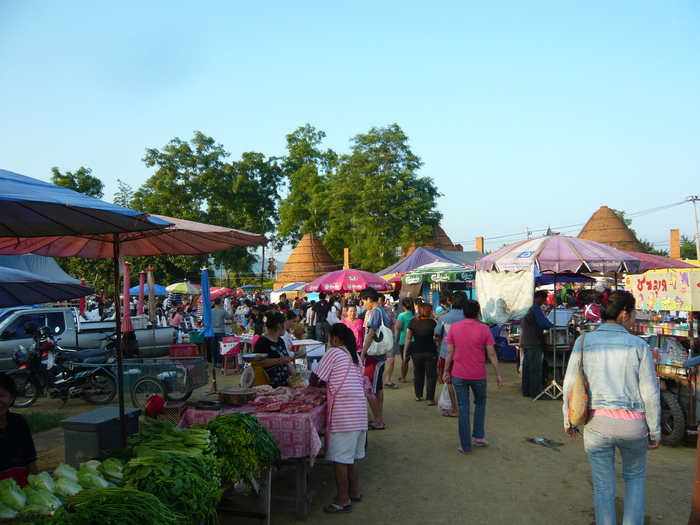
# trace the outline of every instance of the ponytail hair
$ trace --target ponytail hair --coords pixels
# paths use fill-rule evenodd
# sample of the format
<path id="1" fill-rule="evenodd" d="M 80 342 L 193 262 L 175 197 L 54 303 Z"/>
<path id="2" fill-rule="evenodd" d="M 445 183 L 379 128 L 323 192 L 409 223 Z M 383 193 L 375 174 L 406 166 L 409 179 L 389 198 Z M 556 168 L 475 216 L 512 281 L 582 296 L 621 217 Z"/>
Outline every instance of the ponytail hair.
<path id="1" fill-rule="evenodd" d="M 272 330 L 280 325 L 283 325 L 285 321 L 284 315 L 281 312 L 270 311 L 265 313 L 266 320 L 265 325 L 266 329 Z"/>
<path id="2" fill-rule="evenodd" d="M 631 293 L 624 291 L 614 291 L 609 297 L 607 302 L 601 306 L 601 314 L 602 320 L 616 320 L 623 311 L 630 313 L 635 310 L 635 306 L 636 302 L 634 297 Z"/>
<path id="3" fill-rule="evenodd" d="M 330 340 L 333 336 L 338 338 L 347 349 L 355 365 L 359 364 L 359 360 L 356 349 L 357 348 L 355 336 L 351 329 L 343 323 L 335 323 L 330 327 L 328 335 Z"/>

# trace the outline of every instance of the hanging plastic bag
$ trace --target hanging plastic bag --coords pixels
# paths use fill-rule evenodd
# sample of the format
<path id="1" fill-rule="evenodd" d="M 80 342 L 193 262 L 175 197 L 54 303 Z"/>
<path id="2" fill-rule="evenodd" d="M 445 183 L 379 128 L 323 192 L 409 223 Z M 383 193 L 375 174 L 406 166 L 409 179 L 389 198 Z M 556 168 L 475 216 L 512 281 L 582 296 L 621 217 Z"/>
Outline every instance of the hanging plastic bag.
<path id="1" fill-rule="evenodd" d="M 447 384 L 444 384 L 441 394 L 438 401 L 438 409 L 445 411 L 452 412 L 452 406 Z"/>

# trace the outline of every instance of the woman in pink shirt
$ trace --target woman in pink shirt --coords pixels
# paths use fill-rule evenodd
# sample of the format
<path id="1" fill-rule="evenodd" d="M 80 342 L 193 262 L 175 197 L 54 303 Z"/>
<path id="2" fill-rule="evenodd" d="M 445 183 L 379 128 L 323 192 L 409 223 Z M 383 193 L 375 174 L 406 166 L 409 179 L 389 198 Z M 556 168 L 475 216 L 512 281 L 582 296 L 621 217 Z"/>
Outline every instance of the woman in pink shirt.
<path id="1" fill-rule="evenodd" d="M 357 307 L 354 305 L 348 305 L 346 309 L 347 317 L 340 321 L 344 324 L 352 331 L 356 341 L 357 351 L 361 352 L 365 334 L 365 330 L 363 325 L 363 321 L 357 317 Z"/>
<path id="2" fill-rule="evenodd" d="M 458 422 L 460 442 L 459 452 L 470 455 L 472 446 L 471 438 L 473 435 L 476 446 L 489 446 L 485 436 L 485 425 L 487 374 L 484 357 L 486 352 L 496 374 L 498 389 L 503 384 L 494 347 L 494 339 L 488 326 L 478 321 L 480 306 L 477 301 L 467 300 L 463 308 L 465 320 L 452 324 L 445 340 L 448 347 L 443 378 L 447 382 L 451 376 L 459 410 Z M 474 396 L 474 428 L 472 433 L 470 421 L 470 388 Z"/>

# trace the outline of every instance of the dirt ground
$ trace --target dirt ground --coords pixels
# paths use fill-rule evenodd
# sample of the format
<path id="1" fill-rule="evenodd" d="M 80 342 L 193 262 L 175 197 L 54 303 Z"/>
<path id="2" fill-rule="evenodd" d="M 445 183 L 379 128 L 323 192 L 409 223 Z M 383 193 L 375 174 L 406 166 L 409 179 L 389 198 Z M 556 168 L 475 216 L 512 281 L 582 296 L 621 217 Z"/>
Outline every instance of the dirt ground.
<path id="1" fill-rule="evenodd" d="M 490 368 L 486 423 L 486 434 L 491 446 L 477 449 L 469 457 L 458 453 L 457 419 L 443 417 L 437 408 L 413 402 L 413 383 L 402 384 L 399 389 L 385 391 L 386 430 L 369 432 L 367 455 L 361 464 L 361 489 L 365 500 L 354 505 L 354 513 L 342 516 L 330 516 L 321 511 L 334 495 L 332 468 L 319 465 L 311 469 L 310 482 L 321 486 L 311 507 L 308 522 L 316 524 L 367 521 L 371 523 L 494 524 L 527 524 L 560 523 L 589 525 L 594 522 L 591 477 L 581 438 L 571 440 L 562 432 L 561 401 L 532 401 L 521 396 L 514 363 L 501 363 L 505 386 L 497 391 Z M 679 447 L 650 451 L 648 458 L 645 524 L 679 524 L 687 522 L 692 494 L 696 455 L 695 440 L 690 438 Z M 63 460 L 63 431 L 59 428 L 35 436 L 41 469 L 54 467 Z M 296 523 L 292 508 L 273 502 L 272 522 L 277 524 Z M 542 437 L 565 443 L 560 452 L 526 442 L 525 437 Z M 60 412 L 67 417 L 95 408 L 77 400 L 71 400 Z M 29 410 L 56 411 L 61 402 L 42 398 Z M 272 492 L 289 491 L 289 476 L 281 475 L 273 479 Z M 220 388 L 237 385 L 237 375 L 218 377 Z M 618 516 L 622 511 L 623 483 L 618 482 Z M 257 523 L 252 520 L 225 518 L 222 523 Z M 210 389 L 208 385 L 195 393 L 194 400 Z"/>

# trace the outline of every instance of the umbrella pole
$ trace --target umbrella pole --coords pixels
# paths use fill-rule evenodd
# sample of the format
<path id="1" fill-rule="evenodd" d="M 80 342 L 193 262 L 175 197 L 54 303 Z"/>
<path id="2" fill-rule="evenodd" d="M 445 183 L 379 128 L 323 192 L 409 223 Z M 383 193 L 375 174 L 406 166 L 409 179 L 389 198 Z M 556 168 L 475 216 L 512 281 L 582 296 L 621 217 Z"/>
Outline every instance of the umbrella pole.
<path id="1" fill-rule="evenodd" d="M 210 395 L 219 393 L 216 377 L 216 365 L 213 354 L 215 350 L 211 348 L 212 340 L 208 338 L 204 340 L 209 351 L 212 356 L 212 389 L 204 395 Z"/>
<path id="2" fill-rule="evenodd" d="M 117 349 L 117 384 L 119 415 L 119 427 L 121 448 L 127 448 L 126 436 L 125 404 L 124 397 L 123 366 L 123 344 L 124 340 L 121 331 L 121 307 L 119 299 L 119 266 L 120 251 L 119 240 L 115 233 L 113 242 L 114 252 L 114 270 L 115 308 L 116 341 Z"/>
<path id="3" fill-rule="evenodd" d="M 552 348 L 553 356 L 552 364 L 553 364 L 552 378 L 548 387 L 543 390 L 540 394 L 533 399 L 533 402 L 536 401 L 545 394 L 552 399 L 557 399 L 561 396 L 563 396 L 563 388 L 557 383 L 556 376 L 556 353 L 557 349 L 556 330 L 557 326 L 556 321 L 556 286 L 557 282 L 556 277 L 556 272 L 553 275 L 553 292 L 555 300 L 554 301 L 553 319 L 554 329 L 553 344 Z"/>

